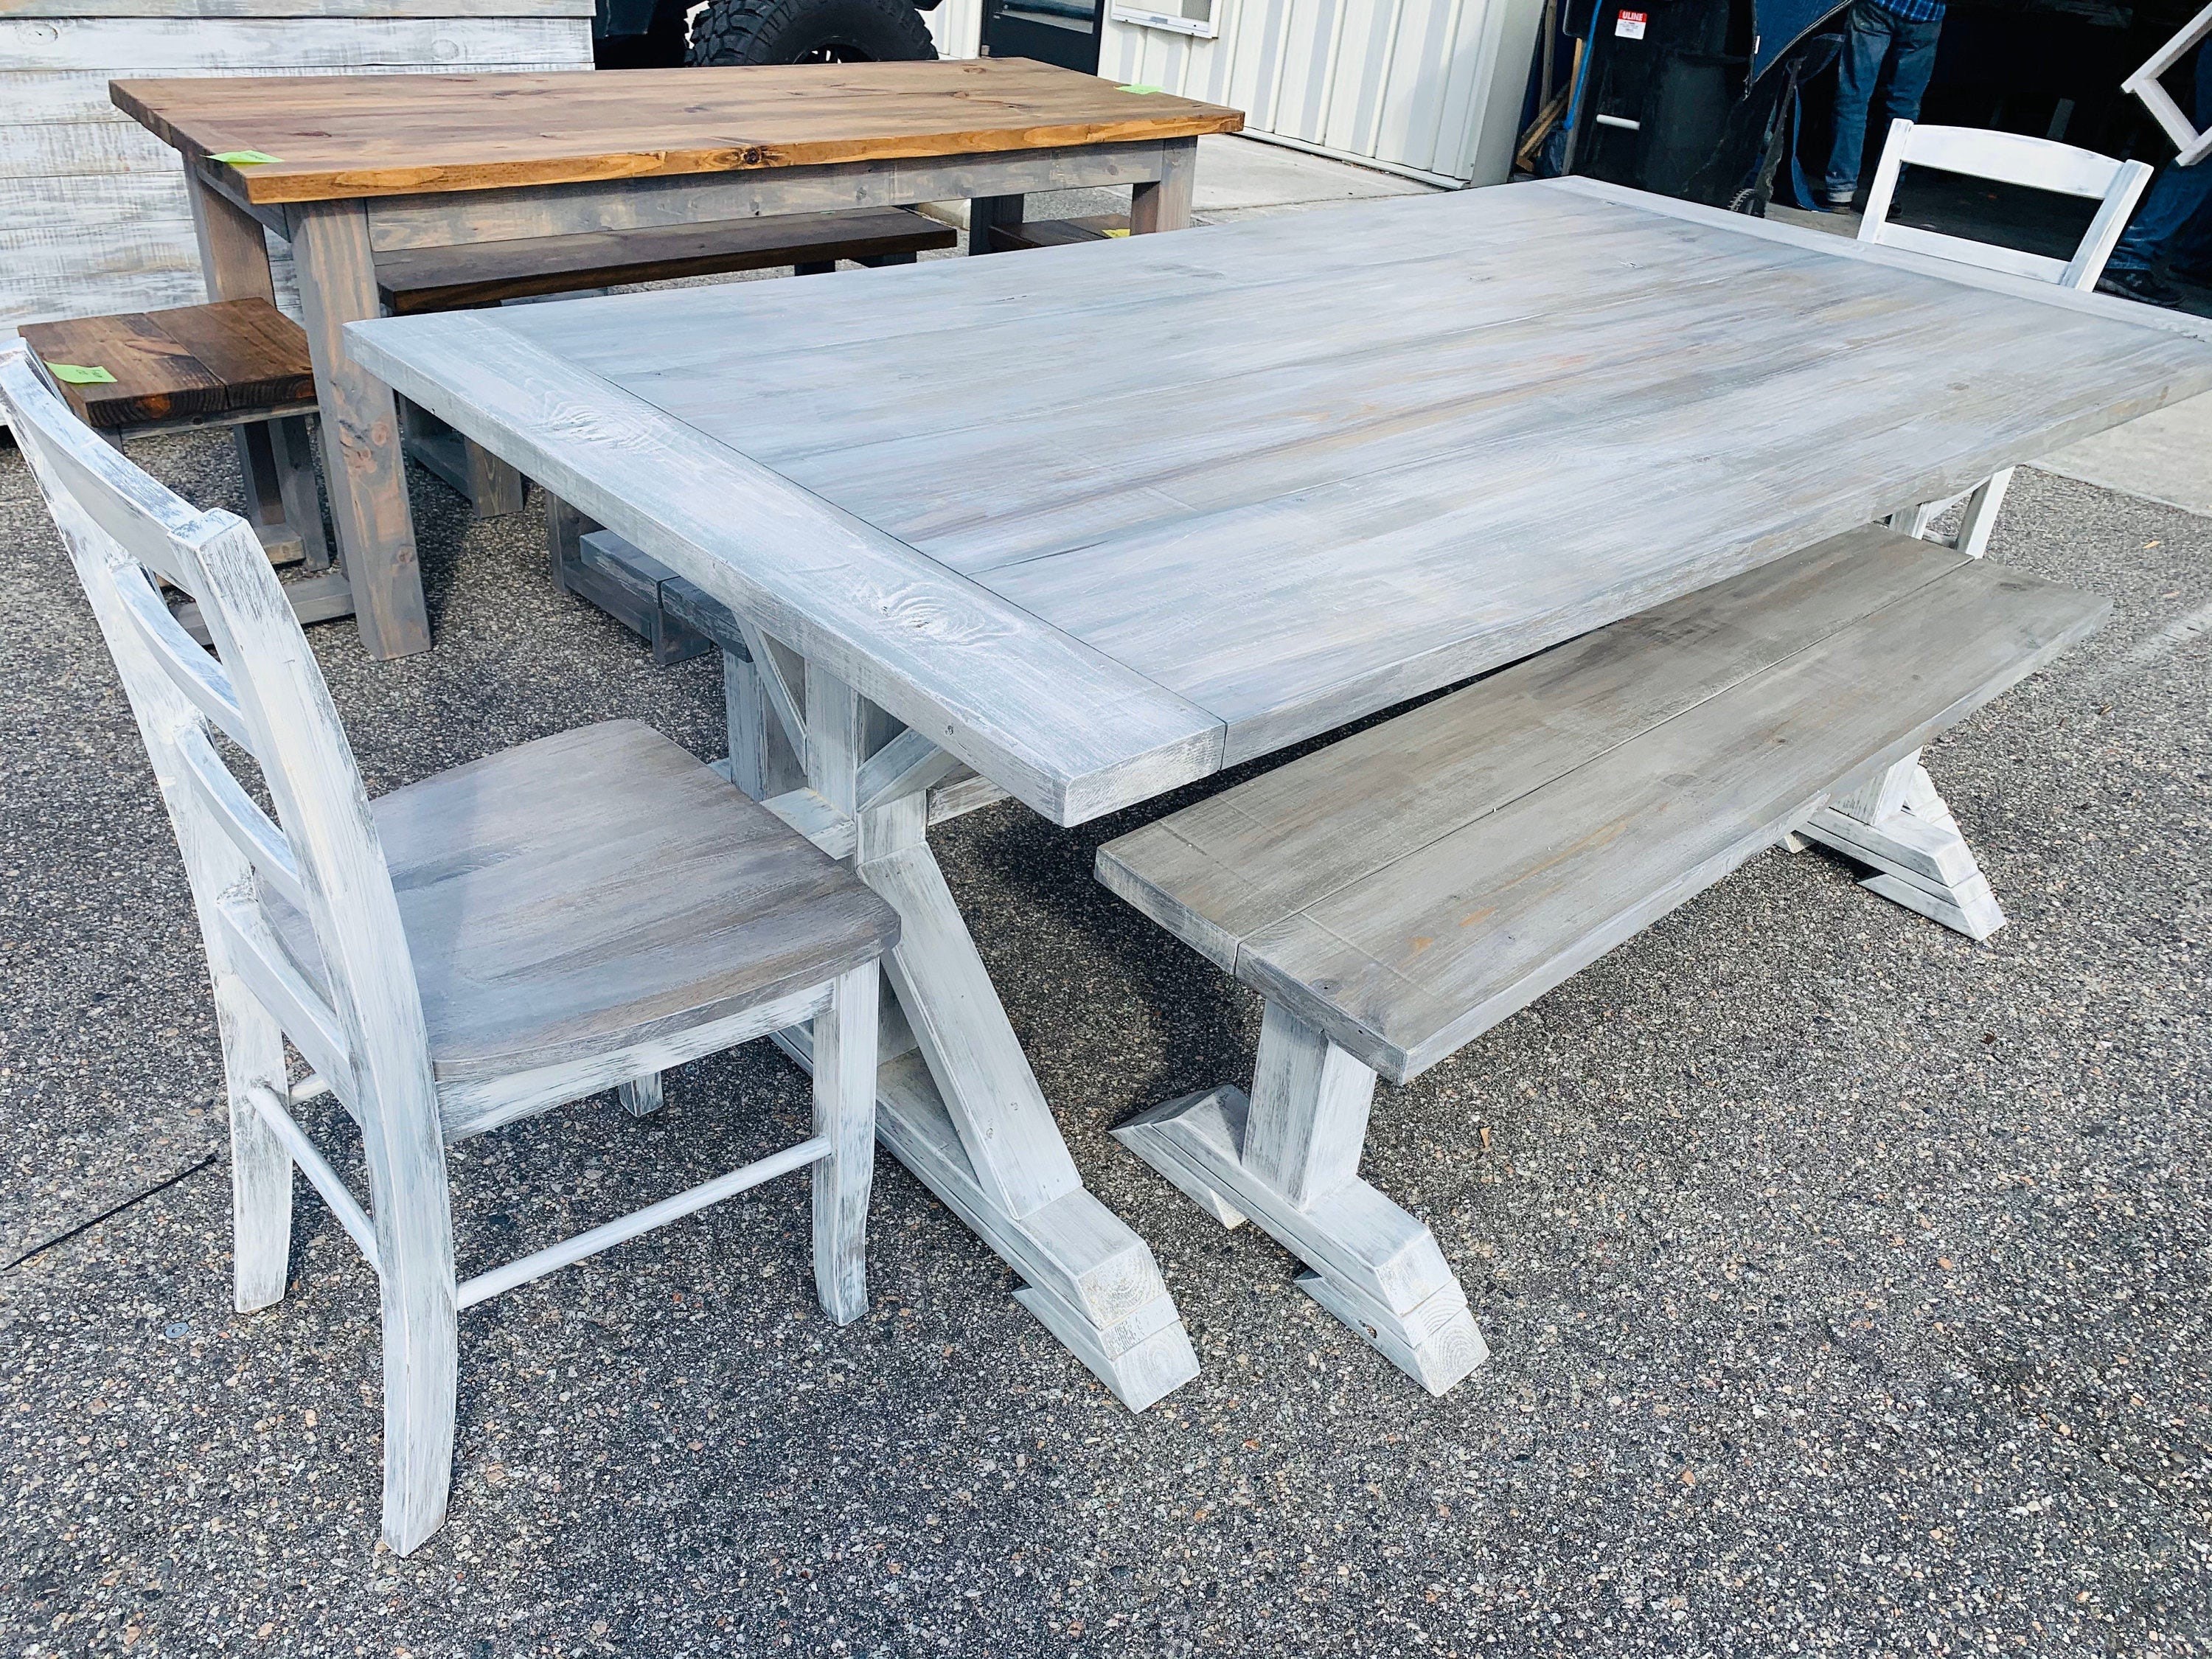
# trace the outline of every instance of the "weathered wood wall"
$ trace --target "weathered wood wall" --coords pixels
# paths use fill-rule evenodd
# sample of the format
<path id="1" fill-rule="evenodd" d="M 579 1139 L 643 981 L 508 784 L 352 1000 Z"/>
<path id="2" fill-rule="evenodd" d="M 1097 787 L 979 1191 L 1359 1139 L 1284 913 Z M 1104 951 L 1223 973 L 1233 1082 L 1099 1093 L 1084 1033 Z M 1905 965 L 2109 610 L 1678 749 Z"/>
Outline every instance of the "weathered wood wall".
<path id="1" fill-rule="evenodd" d="M 161 76 L 577 69 L 590 67 L 592 0 L 19 0 L 0 15 L 0 325 L 198 302 L 204 297 L 179 157 L 110 103 L 108 81 Z M 276 245 L 280 303 L 291 309 L 289 260 Z"/>

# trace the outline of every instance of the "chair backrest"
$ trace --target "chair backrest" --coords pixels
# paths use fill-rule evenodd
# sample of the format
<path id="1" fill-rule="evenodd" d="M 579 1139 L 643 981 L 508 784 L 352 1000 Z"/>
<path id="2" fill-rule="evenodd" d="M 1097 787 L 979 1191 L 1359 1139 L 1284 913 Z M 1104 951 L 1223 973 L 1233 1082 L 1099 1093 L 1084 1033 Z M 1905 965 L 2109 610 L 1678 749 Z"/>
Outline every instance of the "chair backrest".
<path id="1" fill-rule="evenodd" d="M 394 892 L 358 769 L 313 656 L 254 532 L 234 514 L 196 510 L 143 473 L 76 418 L 20 349 L 0 354 L 0 409 L 34 471 L 118 672 L 178 836 L 215 977 L 234 976 L 263 1005 L 362 1124 L 374 1194 L 416 1191 L 430 1178 L 443 1197 L 442 1146 L 421 1000 Z M 306 914 L 322 960 L 319 975 L 301 970 L 268 918 L 272 898 Z M 220 731 L 256 763 L 276 813 L 272 822 L 229 769 L 213 738 Z M 216 651 L 212 658 L 171 617 L 155 578 L 196 599 Z"/>
<path id="2" fill-rule="evenodd" d="M 2012 133 L 1921 125 L 1899 118 L 1892 123 L 1858 234 L 1860 240 L 2079 289 L 2093 289 L 2154 169 L 2140 161 L 2122 161 L 2069 145 Z M 2070 261 L 1890 222 L 1889 216 L 1901 167 L 1909 164 L 2098 201 L 2100 207 Z"/>

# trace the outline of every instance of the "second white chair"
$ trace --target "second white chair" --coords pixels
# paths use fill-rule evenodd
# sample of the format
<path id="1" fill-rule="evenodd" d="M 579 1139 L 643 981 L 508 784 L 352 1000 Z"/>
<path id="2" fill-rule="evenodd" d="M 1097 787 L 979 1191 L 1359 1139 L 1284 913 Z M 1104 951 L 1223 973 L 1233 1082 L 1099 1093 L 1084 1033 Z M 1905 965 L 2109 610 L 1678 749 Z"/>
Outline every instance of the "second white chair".
<path id="1" fill-rule="evenodd" d="M 1922 125 L 1900 118 L 1893 122 L 1872 185 L 1857 240 L 2081 289 L 2093 289 L 2154 170 L 2141 161 L 2120 161 L 2063 143 L 2008 132 Z M 2067 260 L 1893 222 L 1889 217 L 1900 173 L 1905 164 L 2097 201 L 2099 205 L 2073 256 Z M 1891 527 L 1951 545 L 1972 557 L 1984 553 L 2014 469 L 2006 468 L 1970 490 L 1891 516 Z M 1931 526 L 1947 510 L 1964 503 L 1959 532 L 1948 538 L 1929 538 Z"/>

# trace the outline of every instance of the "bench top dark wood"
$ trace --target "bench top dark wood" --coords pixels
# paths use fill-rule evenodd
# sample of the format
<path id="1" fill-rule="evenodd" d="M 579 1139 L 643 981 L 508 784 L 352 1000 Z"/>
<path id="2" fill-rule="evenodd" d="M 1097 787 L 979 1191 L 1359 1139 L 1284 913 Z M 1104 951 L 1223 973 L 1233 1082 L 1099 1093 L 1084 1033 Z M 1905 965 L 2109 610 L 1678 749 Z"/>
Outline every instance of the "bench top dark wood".
<path id="1" fill-rule="evenodd" d="M 388 252 L 377 258 L 377 280 L 392 312 L 399 314 L 494 305 L 507 299 L 773 267 L 797 263 L 875 258 L 951 247 L 957 240 L 953 228 L 916 212 L 897 208 L 817 214 L 800 214 Z"/>
<path id="2" fill-rule="evenodd" d="M 305 331 L 264 299 L 252 298 L 214 304 L 26 325 L 19 331 L 27 348 L 46 362 L 105 368 L 115 377 L 113 384 L 59 384 L 60 392 L 82 419 L 96 428 L 110 430 L 313 402 L 316 392 Z"/>
<path id="3" fill-rule="evenodd" d="M 669 739 L 635 721 L 609 721 L 528 743 L 380 797 L 372 805 L 415 963 L 436 1074 L 443 1083 L 485 1079 L 595 1055 L 668 1030 L 686 1030 L 825 981 L 885 951 L 899 935 L 896 913 L 851 873 Z M 306 918 L 272 902 L 272 919 L 311 975 L 321 974 Z"/>
<path id="4" fill-rule="evenodd" d="M 1024 59 L 973 60 L 507 74 L 190 78 L 112 82 L 114 104 L 192 160 L 252 149 L 280 160 L 224 169 L 234 187 L 258 204 L 401 195 L 910 157 L 945 156 L 1182 137 L 1242 129 L 1241 112 L 1169 95 L 1126 92 L 1107 81 Z"/>
<path id="5" fill-rule="evenodd" d="M 2094 628 L 2110 607 L 2106 600 L 1876 528 L 1856 532 L 1569 642 L 1109 843 L 1097 858 L 1100 879 L 1164 926 L 1395 1082 L 1417 1074 L 1714 882 L 1809 817 L 1842 785 L 1918 747 Z"/>

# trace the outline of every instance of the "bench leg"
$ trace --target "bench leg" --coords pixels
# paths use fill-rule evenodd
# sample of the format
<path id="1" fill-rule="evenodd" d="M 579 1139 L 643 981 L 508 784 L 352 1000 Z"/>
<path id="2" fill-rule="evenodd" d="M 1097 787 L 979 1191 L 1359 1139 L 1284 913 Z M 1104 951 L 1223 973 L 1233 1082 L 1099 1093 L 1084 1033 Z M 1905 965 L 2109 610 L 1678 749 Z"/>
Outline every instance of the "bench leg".
<path id="1" fill-rule="evenodd" d="M 1113 1131 L 1117 1138 L 1226 1226 L 1249 1217 L 1311 1268 L 1297 1280 L 1301 1287 L 1431 1393 L 1439 1396 L 1482 1364 L 1488 1353 L 1463 1293 L 1428 1228 L 1357 1176 L 1375 1073 L 1272 1002 L 1266 1010 L 1252 1094 L 1225 1087 L 1166 1102 Z"/>
<path id="2" fill-rule="evenodd" d="M 1863 885 L 1978 942 L 2005 924 L 2005 917 L 1954 820 L 1933 785 L 1917 750 L 1867 782 L 1837 796 L 1802 829 L 1802 834 L 1873 868 Z"/>
<path id="3" fill-rule="evenodd" d="M 855 872 L 901 915 L 902 935 L 884 967 L 910 1042 L 887 1042 L 878 1058 L 877 1138 L 1025 1281 L 1014 1297 L 1085 1364 L 1126 1407 L 1140 1411 L 1197 1374 L 1197 1359 L 1178 1311 L 1146 1243 L 1085 1188 L 926 838 L 927 790 L 921 786 L 857 813 Z M 858 773 L 885 724 L 875 709 L 818 663 L 806 664 L 801 741 L 809 785 L 834 806 L 850 812 L 858 803 Z M 811 1066 L 810 1037 L 794 1031 L 777 1039 Z"/>
<path id="4" fill-rule="evenodd" d="M 2014 469 L 2007 468 L 1990 477 L 1972 490 L 1891 514 L 1888 520 L 1890 527 L 1918 538 L 1932 540 L 1954 548 L 1972 558 L 1984 556 Z M 1945 538 L 1930 535 L 1933 524 L 1946 510 L 1964 502 L 1960 527 L 1955 536 Z"/>
<path id="5" fill-rule="evenodd" d="M 469 501 L 475 519 L 502 517 L 522 510 L 525 498 L 525 482 L 517 470 L 423 409 L 404 403 L 402 410 L 406 454 Z"/>
<path id="6" fill-rule="evenodd" d="M 549 573 L 556 591 L 570 592 L 574 573 L 581 568 L 581 537 L 599 526 L 549 490 L 544 495 Z"/>
<path id="7" fill-rule="evenodd" d="M 1024 197 L 1018 195 L 972 198 L 969 205 L 969 240 L 966 252 L 972 256 L 997 252 L 994 231 L 1000 226 L 1016 226 L 1024 222 Z"/>

